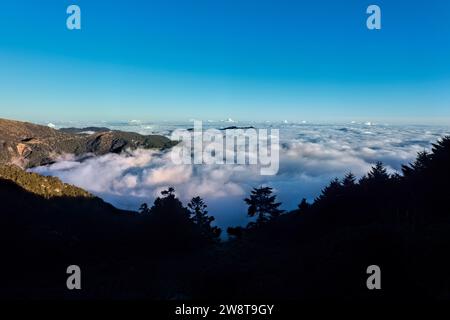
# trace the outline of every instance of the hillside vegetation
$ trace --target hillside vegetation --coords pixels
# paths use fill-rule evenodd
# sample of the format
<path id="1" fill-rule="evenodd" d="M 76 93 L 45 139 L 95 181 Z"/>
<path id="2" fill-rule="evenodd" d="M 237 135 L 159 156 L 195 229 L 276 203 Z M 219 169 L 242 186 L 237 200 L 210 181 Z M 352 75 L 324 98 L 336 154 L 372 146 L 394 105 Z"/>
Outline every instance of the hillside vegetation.
<path id="1" fill-rule="evenodd" d="M 148 149 L 162 149 L 169 148 L 176 143 L 163 136 L 155 135 L 142 135 L 130 132 L 114 131 L 109 130 L 96 132 L 92 134 L 81 134 L 72 129 L 65 131 L 56 130 L 45 126 L 10 120 L 0 119 L 0 164 L 14 164 L 24 168 L 29 168 L 52 163 L 59 157 L 66 154 L 71 154 L 77 156 L 89 153 L 96 155 L 101 155 L 109 153 L 119 153 L 125 150 L 141 148 Z"/>
<path id="2" fill-rule="evenodd" d="M 45 177 L 35 173 L 27 172 L 16 166 L 12 165 L 0 165 L 0 178 L 3 179 L 8 180 L 23 188 L 23 189 L 36 195 L 41 196 L 47 199 L 54 197 L 82 197 L 91 198 L 95 196 L 82 189 L 72 185 L 63 183 L 57 177 Z"/>

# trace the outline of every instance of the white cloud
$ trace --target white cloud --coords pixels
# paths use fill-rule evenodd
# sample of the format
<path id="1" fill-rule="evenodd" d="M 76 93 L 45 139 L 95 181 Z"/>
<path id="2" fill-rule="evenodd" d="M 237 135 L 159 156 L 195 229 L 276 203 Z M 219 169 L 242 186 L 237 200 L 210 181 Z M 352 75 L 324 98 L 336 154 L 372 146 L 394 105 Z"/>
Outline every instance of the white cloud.
<path id="1" fill-rule="evenodd" d="M 65 182 L 77 185 L 96 194 L 120 208 L 136 210 L 143 201 L 151 204 L 160 191 L 173 185 L 184 204 L 195 196 L 199 195 L 206 199 L 210 213 L 214 215 L 218 224 L 222 226 L 246 222 L 246 209 L 243 199 L 253 187 L 266 184 L 276 189 L 285 209 L 293 209 L 303 197 L 311 199 L 317 196 L 322 188 L 334 177 L 342 177 L 350 170 L 359 177 L 365 174 L 376 161 L 383 161 L 391 172 L 400 170 L 402 164 L 412 161 L 418 152 L 429 148 L 431 143 L 449 132 L 448 128 L 392 127 L 371 125 L 371 134 L 366 133 L 366 126 L 353 124 L 348 126 L 320 126 L 302 125 L 283 125 L 280 131 L 281 146 L 280 151 L 280 170 L 276 176 L 261 176 L 258 166 L 226 165 L 176 165 L 171 162 L 170 153 L 144 150 L 138 150 L 120 155 L 110 154 L 81 161 L 71 156 L 65 156 L 53 165 L 33 169 L 42 174 L 58 176 Z"/>

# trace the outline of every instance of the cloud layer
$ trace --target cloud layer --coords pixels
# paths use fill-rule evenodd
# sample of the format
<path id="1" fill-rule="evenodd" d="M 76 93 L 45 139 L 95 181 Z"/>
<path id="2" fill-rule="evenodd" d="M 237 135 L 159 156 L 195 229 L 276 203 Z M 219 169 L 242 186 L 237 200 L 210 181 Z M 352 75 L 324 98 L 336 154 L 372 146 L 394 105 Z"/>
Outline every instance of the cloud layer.
<path id="1" fill-rule="evenodd" d="M 341 177 L 350 170 L 357 176 L 364 175 L 375 161 L 383 161 L 391 172 L 399 171 L 402 164 L 412 161 L 418 152 L 430 148 L 430 144 L 450 131 L 444 127 L 402 127 L 358 125 L 339 126 L 331 125 L 283 125 L 280 129 L 280 168 L 277 176 L 261 176 L 258 166 L 240 165 L 174 165 L 169 152 L 138 150 L 118 155 L 110 154 L 98 157 L 79 160 L 69 155 L 52 165 L 33 169 L 38 173 L 56 176 L 67 182 L 88 190 L 120 208 L 136 210 L 144 202 L 151 204 L 160 191 L 173 185 L 184 204 L 197 194 L 206 199 L 210 213 L 216 217 L 217 224 L 222 227 L 246 223 L 246 209 L 243 199 L 253 187 L 266 184 L 274 188 L 285 209 L 294 209 L 302 197 L 312 200 L 333 177 Z"/>

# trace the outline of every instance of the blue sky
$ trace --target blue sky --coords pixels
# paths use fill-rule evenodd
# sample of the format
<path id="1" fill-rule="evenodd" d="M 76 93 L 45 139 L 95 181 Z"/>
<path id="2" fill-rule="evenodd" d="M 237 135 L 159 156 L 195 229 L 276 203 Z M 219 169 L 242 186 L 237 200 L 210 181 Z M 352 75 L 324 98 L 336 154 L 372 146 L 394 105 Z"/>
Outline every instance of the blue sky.
<path id="1" fill-rule="evenodd" d="M 261 0 L 189 0 L 128 1 L 73 0 L 5 1 L 0 6 L 0 117 L 34 121 L 85 121 L 138 119 L 146 121 L 201 119 L 276 120 L 341 122 L 354 120 L 396 123 L 450 123 L 450 2 L 445 0 L 405 1 L 317 0 L 313 1 Z M 382 12 L 382 30 L 372 32 L 366 28 L 366 7 L 371 4 L 380 5 Z M 82 31 L 69 31 L 66 27 L 66 8 L 71 4 L 80 5 L 82 12 Z"/>

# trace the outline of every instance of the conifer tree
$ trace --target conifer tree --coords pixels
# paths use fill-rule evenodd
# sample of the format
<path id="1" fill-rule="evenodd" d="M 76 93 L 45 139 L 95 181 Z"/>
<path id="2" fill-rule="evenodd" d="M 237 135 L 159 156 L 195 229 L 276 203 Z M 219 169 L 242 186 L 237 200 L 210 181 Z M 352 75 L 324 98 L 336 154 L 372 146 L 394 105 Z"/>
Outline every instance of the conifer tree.
<path id="1" fill-rule="evenodd" d="M 203 200 L 198 196 L 193 198 L 187 206 L 190 213 L 191 219 L 195 224 L 199 227 L 202 234 L 204 236 L 208 239 L 213 240 L 217 239 L 221 233 L 221 229 L 215 226 L 211 226 L 211 223 L 216 219 L 213 217 L 208 215 L 208 211 L 206 210 L 207 206 Z"/>
<path id="2" fill-rule="evenodd" d="M 251 192 L 250 198 L 245 198 L 244 200 L 247 204 L 249 206 L 248 211 L 248 215 L 251 217 L 257 216 L 257 224 L 261 224 L 279 216 L 284 211 L 279 209 L 281 202 L 275 202 L 276 198 L 276 195 L 273 195 L 272 188 L 268 187 L 262 187 L 258 188 L 254 188 Z"/>
<path id="3" fill-rule="evenodd" d="M 311 205 L 311 203 L 310 205 L 304 197 L 298 206 L 298 211 L 299 213 L 303 213 L 307 212 L 310 209 Z"/>
<path id="4" fill-rule="evenodd" d="M 342 185 L 345 187 L 351 187 L 355 185 L 356 178 L 353 173 L 349 172 L 350 173 L 347 173 L 342 181 Z"/>

